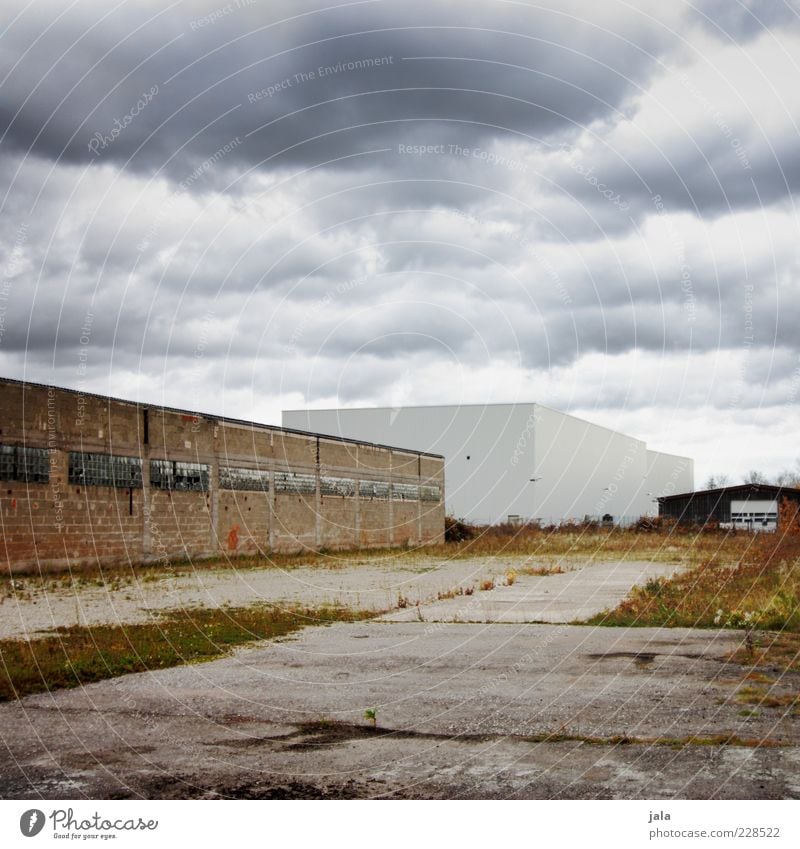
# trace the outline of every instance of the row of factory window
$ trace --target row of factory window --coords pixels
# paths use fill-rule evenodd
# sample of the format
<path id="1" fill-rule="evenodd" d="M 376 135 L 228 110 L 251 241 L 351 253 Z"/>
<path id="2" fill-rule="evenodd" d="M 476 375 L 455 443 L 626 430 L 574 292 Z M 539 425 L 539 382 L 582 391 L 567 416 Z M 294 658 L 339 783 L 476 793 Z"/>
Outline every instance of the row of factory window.
<path id="1" fill-rule="evenodd" d="M 0 445 L 0 479 L 37 483 L 45 483 L 49 481 L 50 461 L 48 449 L 19 446 Z"/>
<path id="2" fill-rule="evenodd" d="M 69 452 L 69 483 L 75 484 L 132 488 L 142 488 L 142 458 L 83 452 Z M 357 485 L 360 498 L 379 500 L 413 501 L 440 501 L 441 493 L 439 485 L 422 485 L 322 476 L 320 480 L 321 495 L 355 497 Z M 154 459 L 150 461 L 150 484 L 153 488 L 174 491 L 208 491 L 211 467 L 207 464 Z M 45 483 L 49 480 L 49 453 L 46 449 L 0 445 L 0 479 Z M 225 490 L 256 491 L 268 492 L 269 488 L 269 471 L 257 469 L 221 466 L 219 472 L 219 486 Z M 316 476 L 311 474 L 287 472 L 274 472 L 275 493 L 312 494 L 316 493 Z"/>

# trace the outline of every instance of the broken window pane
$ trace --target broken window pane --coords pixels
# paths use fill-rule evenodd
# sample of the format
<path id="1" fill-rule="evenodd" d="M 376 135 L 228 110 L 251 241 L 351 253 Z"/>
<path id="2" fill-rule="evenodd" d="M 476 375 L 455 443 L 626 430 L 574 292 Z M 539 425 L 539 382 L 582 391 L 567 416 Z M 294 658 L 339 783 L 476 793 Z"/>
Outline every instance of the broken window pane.
<path id="1" fill-rule="evenodd" d="M 258 491 L 269 492 L 269 472 L 265 470 L 235 467 L 220 467 L 220 488 L 225 490 Z"/>
<path id="2" fill-rule="evenodd" d="M 316 492 L 316 479 L 315 475 L 287 472 L 275 472 L 275 492 L 313 494 Z"/>
<path id="3" fill-rule="evenodd" d="M 434 502 L 439 502 L 441 498 L 441 491 L 439 485 L 424 485 L 420 487 L 420 500 Z"/>
<path id="4" fill-rule="evenodd" d="M 86 452 L 69 452 L 69 483 L 86 485 L 120 487 L 126 488 L 131 487 L 137 488 L 142 486 L 142 460 L 137 457 L 124 457 Z"/>
<path id="5" fill-rule="evenodd" d="M 164 460 L 150 460 L 151 487 L 174 491 L 207 491 L 209 487 L 210 467 L 206 464 Z"/>
<path id="6" fill-rule="evenodd" d="M 361 498 L 376 500 L 389 500 L 389 483 L 387 482 L 364 480 L 359 481 L 359 494 Z"/>
<path id="7" fill-rule="evenodd" d="M 28 482 L 45 483 L 49 482 L 50 460 L 48 449 L 23 446 L 15 446 L 1 445 L 0 450 L 0 478 L 7 480 L 14 480 Z"/>
<path id="8" fill-rule="evenodd" d="M 320 490 L 323 495 L 349 497 L 353 497 L 355 494 L 356 480 L 349 478 L 342 478 L 336 477 L 324 476 L 320 478 Z"/>
<path id="9" fill-rule="evenodd" d="M 392 486 L 392 499 L 398 501 L 416 501 L 419 497 L 419 487 L 413 484 L 395 483 Z"/>

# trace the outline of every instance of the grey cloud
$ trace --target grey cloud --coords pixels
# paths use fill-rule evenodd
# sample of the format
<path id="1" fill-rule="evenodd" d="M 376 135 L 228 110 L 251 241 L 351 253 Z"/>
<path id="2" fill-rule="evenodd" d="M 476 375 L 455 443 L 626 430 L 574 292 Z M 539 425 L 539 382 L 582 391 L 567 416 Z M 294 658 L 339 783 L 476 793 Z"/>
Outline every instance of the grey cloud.
<path id="1" fill-rule="evenodd" d="M 701 217 L 718 217 L 739 210 L 767 206 L 795 194 L 800 188 L 800 151 L 796 132 L 781 138 L 767 139 L 759 126 L 748 126 L 722 131 L 712 125 L 700 138 L 688 138 L 664 151 L 646 141 L 625 161 L 602 146 L 579 164 L 589 175 L 583 176 L 561 162 L 553 162 L 554 187 L 550 191 L 555 196 L 565 192 L 562 220 L 566 220 L 567 234 L 598 239 L 621 234 L 632 229 L 632 223 L 656 213 L 655 198 L 671 213 L 689 211 Z M 560 240 L 560 234 L 550 233 L 543 227 L 542 236 Z M 612 201 L 598 190 L 598 186 L 620 202 Z M 596 213 L 600 216 L 595 222 L 591 219 Z"/>
<path id="2" fill-rule="evenodd" d="M 731 244 L 716 255 L 712 238 L 687 243 L 691 288 L 683 288 L 676 258 L 653 262 L 644 232 L 658 192 L 671 213 L 689 209 L 699 222 L 790 198 L 800 179 L 795 133 L 763 135 L 759 127 L 737 128 L 752 163 L 748 171 L 714 124 L 702 127 L 699 153 L 690 140 L 659 153 L 660 136 L 634 150 L 628 161 L 597 144 L 589 164 L 631 207 L 624 212 L 549 152 L 578 135 L 606 141 L 639 89 L 651 83 L 660 59 L 674 50 L 674 37 L 635 11 L 609 1 L 593 14 L 611 35 L 551 12 L 508 4 L 388 3 L 326 12 L 256 31 L 270 21 L 303 10 L 294 4 L 263 3 L 194 30 L 190 21 L 219 7 L 213 3 L 177 6 L 125 40 L 156 6 L 119 9 L 101 21 L 100 5 L 79 4 L 26 57 L 22 55 L 50 19 L 35 5 L 0 41 L 0 73 L 21 61 L 2 90 L 7 128 L 0 165 L 0 231 L 8 260 L 21 221 L 28 224 L 0 342 L 2 362 L 74 386 L 85 353 L 89 382 L 99 387 L 104 375 L 139 376 L 153 386 L 165 373 L 177 392 L 212 384 L 231 390 L 370 402 L 401 381 L 410 367 L 441 371 L 443 393 L 452 368 L 521 367 L 534 376 L 598 353 L 617 357 L 637 350 L 676 364 L 691 351 L 749 352 L 741 404 L 788 398 L 797 358 L 800 299 L 796 298 L 796 260 L 783 243 L 772 258 Z M 320 66 L 385 54 L 394 62 L 365 71 L 343 70 L 287 87 L 249 103 L 246 95 Z M 156 82 L 160 92 L 96 158 L 86 148 L 92 132 L 109 129 Z M 664 404 L 665 390 L 646 386 L 631 394 L 623 381 L 604 396 L 607 405 Z M 496 165 L 450 150 L 451 143 L 520 158 L 528 169 Z M 440 151 L 401 153 L 399 144 L 444 145 Z M 716 405 L 727 406 L 731 390 L 720 385 L 711 396 Z M 100 63 L 59 107 L 59 101 L 95 61 Z M 83 348 L 79 338 L 91 311 L 90 341 Z M 675 404 L 701 398 L 701 389 L 687 390 Z M 409 55 L 458 57 L 400 62 Z M 235 137 L 244 139 L 222 155 L 215 154 Z M 246 133 L 267 121 L 274 122 L 245 141 Z M 351 156 L 385 146 L 379 155 Z M 746 307 L 743 285 L 754 286 Z"/>
<path id="3" fill-rule="evenodd" d="M 2 119 L 6 143 L 51 158 L 92 161 L 87 146 L 95 133 L 111 137 L 116 120 L 125 126 L 97 151 L 99 161 L 114 161 L 147 171 L 163 167 L 180 180 L 237 136 L 243 143 L 215 164 L 217 171 L 258 162 L 269 168 L 294 162 L 319 162 L 375 147 L 391 147 L 401 141 L 437 144 L 461 132 L 471 143 L 514 132 L 536 139 L 588 123 L 623 103 L 653 70 L 658 54 L 669 47 L 669 36 L 644 14 L 620 15 L 616 3 L 591 13 L 581 4 L 575 10 L 594 19 L 584 24 L 563 14 L 563 4 L 549 10 L 475 3 L 392 2 L 335 9 L 277 24 L 284 13 L 296 15 L 310 7 L 293 4 L 259 4 L 197 29 L 196 24 L 215 4 L 186 4 L 170 11 L 127 6 L 98 20 L 96 4 L 80 3 L 24 54 L 23 47 L 42 34 L 48 18 L 35 3 L 3 37 L 0 70 L 7 71 L 19 60 L 6 85 Z M 353 70 L 338 63 L 391 56 L 391 63 Z M 159 92 L 140 108 L 136 103 L 155 85 Z M 334 68 L 320 76 L 318 68 Z"/>
<path id="4" fill-rule="evenodd" d="M 709 32 L 721 39 L 730 39 L 745 42 L 757 37 L 767 30 L 798 23 L 800 11 L 787 0 L 704 0 L 693 9 L 693 16 Z"/>

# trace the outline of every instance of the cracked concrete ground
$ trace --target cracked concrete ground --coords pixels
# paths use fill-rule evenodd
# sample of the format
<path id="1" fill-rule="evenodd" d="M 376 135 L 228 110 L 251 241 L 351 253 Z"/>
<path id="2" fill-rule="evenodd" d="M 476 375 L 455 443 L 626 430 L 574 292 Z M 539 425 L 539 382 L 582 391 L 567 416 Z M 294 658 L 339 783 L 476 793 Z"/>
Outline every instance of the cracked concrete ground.
<path id="1" fill-rule="evenodd" d="M 388 610 L 400 602 L 408 606 L 395 618 L 418 618 L 412 607 L 435 603 L 440 595 L 477 588 L 486 579 L 499 584 L 495 593 L 476 592 L 466 610 L 471 619 L 482 621 L 569 621 L 589 616 L 607 606 L 613 606 L 637 582 L 675 572 L 676 564 L 635 561 L 590 563 L 564 557 L 554 562 L 519 556 L 442 560 L 427 556 L 389 555 L 335 568 L 310 567 L 253 569 L 205 568 L 175 576 L 146 573 L 141 581 L 115 585 L 37 586 L 0 600 L 0 639 L 34 637 L 60 626 L 147 622 L 154 611 L 196 607 L 243 606 L 265 601 L 313 605 L 336 604 L 363 610 Z M 503 587 L 508 572 L 536 568 L 559 568 L 564 574 L 541 576 L 521 574 L 514 587 Z M 430 607 L 430 619 L 457 616 L 462 603 Z"/>
<path id="2" fill-rule="evenodd" d="M 601 628 L 514 620 L 523 607 L 530 619 L 542 618 L 554 594 L 566 619 L 595 592 L 594 611 L 626 593 L 634 569 L 611 590 L 614 568 L 604 579 L 597 565 L 563 575 L 521 576 L 513 585 L 478 595 L 495 598 L 487 621 L 453 622 L 452 612 L 471 599 L 462 596 L 421 606 L 422 621 L 389 621 L 418 613 L 407 608 L 383 620 L 309 628 L 283 640 L 255 645 L 213 662 L 140 674 L 0 705 L 0 795 L 4 798 L 231 797 L 268 798 L 424 797 L 428 798 L 800 798 L 797 718 L 780 707 L 745 713 L 735 694 L 747 670 L 728 659 L 743 637 L 734 631 Z M 800 689 L 800 675 L 780 680 L 787 693 Z M 377 711 L 377 728 L 364 715 L 371 707 Z M 512 621 L 498 621 L 504 609 Z"/>

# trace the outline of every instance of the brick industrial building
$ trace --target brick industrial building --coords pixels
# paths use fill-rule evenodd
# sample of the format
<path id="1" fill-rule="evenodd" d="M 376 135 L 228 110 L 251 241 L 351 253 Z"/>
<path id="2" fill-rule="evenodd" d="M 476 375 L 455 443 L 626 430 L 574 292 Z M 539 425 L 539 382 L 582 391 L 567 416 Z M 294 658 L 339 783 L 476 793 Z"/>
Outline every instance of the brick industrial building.
<path id="1" fill-rule="evenodd" d="M 229 554 L 407 545 L 442 541 L 444 530 L 444 473 L 442 456 L 208 415 L 0 378 L 0 557 L 12 570 L 75 566 L 85 563 L 142 562 Z"/>

